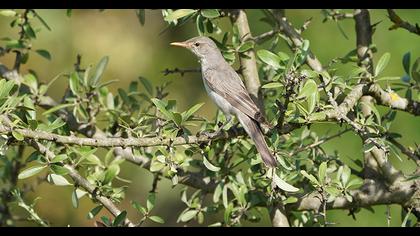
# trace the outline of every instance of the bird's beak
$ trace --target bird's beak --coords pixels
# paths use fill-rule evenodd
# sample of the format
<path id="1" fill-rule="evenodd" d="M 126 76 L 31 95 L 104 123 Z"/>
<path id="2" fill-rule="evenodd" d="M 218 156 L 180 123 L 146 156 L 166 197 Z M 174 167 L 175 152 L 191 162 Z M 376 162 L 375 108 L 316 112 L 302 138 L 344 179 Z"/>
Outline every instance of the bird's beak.
<path id="1" fill-rule="evenodd" d="M 186 48 L 190 47 L 189 46 L 187 43 L 183 42 L 173 42 L 169 44 L 173 46 L 178 46 Z"/>

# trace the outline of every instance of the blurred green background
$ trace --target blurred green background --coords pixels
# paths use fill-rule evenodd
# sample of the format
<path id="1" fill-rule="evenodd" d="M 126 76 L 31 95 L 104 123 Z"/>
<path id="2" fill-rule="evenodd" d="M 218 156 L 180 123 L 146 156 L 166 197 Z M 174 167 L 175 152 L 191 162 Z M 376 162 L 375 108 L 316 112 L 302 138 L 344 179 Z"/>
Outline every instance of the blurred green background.
<path id="1" fill-rule="evenodd" d="M 29 68 L 36 71 L 41 81 L 48 82 L 59 73 L 72 71 L 77 54 L 81 54 L 83 66 L 96 63 L 105 55 L 109 56 L 110 60 L 103 80 L 120 80 L 110 89 L 114 94 L 118 88 L 126 89 L 130 81 L 142 76 L 152 81 L 155 86 L 167 81 L 171 81 L 169 99 L 176 99 L 180 112 L 199 102 L 205 102 L 206 106 L 199 111 L 200 115 L 212 120 L 216 113 L 216 107 L 207 97 L 199 74 L 194 73 L 181 76 L 177 74 L 164 76 L 162 71 L 167 68 L 198 68 L 197 59 L 188 51 L 168 46 L 171 41 L 181 41 L 198 35 L 193 22 L 160 34 L 167 25 L 163 20 L 160 10 L 146 10 L 146 25 L 140 26 L 134 10 L 73 10 L 72 17 L 66 17 L 66 10 L 37 10 L 53 30 L 49 32 L 38 23 L 34 25 L 42 30 L 32 44 L 32 49 L 47 49 L 52 55 L 51 62 L 31 53 L 28 64 L 22 66 L 22 73 L 26 73 Z M 324 65 L 329 63 L 331 59 L 343 56 L 356 47 L 353 19 L 339 21 L 348 39 L 346 39 L 332 20 L 322 24 L 323 17 L 320 10 L 287 10 L 286 14 L 295 27 L 300 27 L 306 19 L 313 18 L 303 37 L 310 40 L 311 49 Z M 25 196 L 29 201 L 40 195 L 36 208 L 40 216 L 52 222 L 52 226 L 93 226 L 93 220 L 87 220 L 87 214 L 95 205 L 86 197 L 81 198 L 79 209 L 73 209 L 71 202 L 71 187 L 59 187 L 44 183 L 33 192 Z M 383 76 L 402 76 L 404 72 L 401 61 L 402 56 L 410 50 L 413 60 L 420 56 L 420 37 L 401 29 L 393 31 L 387 30 L 391 25 L 386 10 L 371 10 L 371 23 L 380 22 L 376 29 L 373 40 L 379 50 L 374 57 L 375 63 L 383 53 L 390 52 L 392 56 Z M 131 164 L 125 163 L 121 172 L 122 177 L 132 180 L 127 189 L 126 198 L 119 207 L 127 209 L 129 217 L 135 220 L 139 219 L 130 204 L 131 199 L 144 204 L 152 183 L 152 175 L 147 171 Z M 153 213 L 164 218 L 166 222 L 164 226 L 183 226 L 176 223 L 177 216 L 185 207 L 178 195 L 183 186 L 172 187 L 169 180 L 163 180 L 159 183 L 156 207 Z M 345 211 L 334 210 L 328 212 L 328 220 L 338 226 L 386 226 L 386 206 L 375 206 L 374 213 L 364 210 L 358 212 L 356 221 Z M 345 162 L 354 168 L 352 161 L 362 157 L 361 142 L 355 134 L 349 133 L 340 138 L 325 144 L 326 150 L 331 153 L 337 149 Z M 420 143 L 420 118 L 399 112 L 391 130 L 403 134 L 401 143 L 412 146 L 416 143 Z M 264 16 L 260 10 L 247 10 L 251 31 L 254 36 L 270 30 L 270 26 L 259 20 Z M 17 37 L 17 30 L 9 28 L 10 18 L 0 17 L 0 37 Z M 67 83 L 66 78 L 60 78 L 50 90 L 49 95 L 58 100 L 63 96 Z M 404 157 L 401 163 L 395 156 L 391 156 L 391 161 L 407 174 L 415 168 L 415 164 Z M 420 22 L 420 10 L 396 10 L 399 15 L 410 22 Z M 391 226 L 401 225 L 400 206 L 391 206 Z M 248 226 L 270 226 L 267 211 L 261 210 L 263 219 L 260 223 L 244 223 Z M 330 124 L 312 126 L 320 134 L 338 129 Z M 219 24 L 223 30 L 229 30 L 230 24 L 229 19 L 220 19 Z M 14 59 L 13 55 L 0 58 L 2 63 L 11 66 Z M 338 74 L 346 75 L 352 65 L 338 67 Z M 278 49 L 290 53 L 285 44 L 281 43 Z M 215 218 L 207 218 L 205 224 L 215 223 Z M 160 226 L 157 224 L 148 222 L 147 226 Z M 106 209 L 98 215 L 107 215 Z M 383 113 L 387 108 L 379 108 Z M 388 87 L 385 81 L 383 88 Z M 25 222 L 20 225 L 30 225 Z"/>

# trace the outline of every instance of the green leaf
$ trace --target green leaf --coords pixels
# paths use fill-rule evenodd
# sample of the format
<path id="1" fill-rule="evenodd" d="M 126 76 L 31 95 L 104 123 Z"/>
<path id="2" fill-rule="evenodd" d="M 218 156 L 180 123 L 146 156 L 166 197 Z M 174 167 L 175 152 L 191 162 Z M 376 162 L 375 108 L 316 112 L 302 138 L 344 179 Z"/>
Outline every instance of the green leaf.
<path id="1" fill-rule="evenodd" d="M 179 9 L 175 11 L 174 11 L 167 15 L 164 19 L 166 21 L 173 21 L 183 17 L 185 17 L 195 13 L 198 10 L 190 9 Z"/>
<path id="2" fill-rule="evenodd" d="M 355 178 L 351 180 L 347 183 L 346 188 L 356 188 L 360 187 L 363 183 L 363 180 L 359 178 Z"/>
<path id="3" fill-rule="evenodd" d="M 155 105 L 160 112 L 169 120 L 173 120 L 174 122 L 174 117 L 171 112 L 169 112 L 166 108 L 166 106 L 163 101 L 160 100 L 156 98 L 152 98 L 151 100 Z"/>
<path id="4" fill-rule="evenodd" d="M 150 216 L 149 219 L 157 223 L 164 224 L 165 222 L 161 217 L 157 216 Z"/>
<path id="5" fill-rule="evenodd" d="M 408 211 L 404 214 L 406 214 L 401 225 L 401 227 L 407 227 L 407 223 L 410 216 L 410 214 L 412 210 L 411 206 L 409 209 L 408 207 Z"/>
<path id="6" fill-rule="evenodd" d="M 319 74 L 316 72 L 312 70 L 303 69 L 301 72 L 301 75 L 306 76 L 304 77 L 309 78 L 313 79 L 318 78 Z"/>
<path id="7" fill-rule="evenodd" d="M 290 197 L 289 197 L 285 200 L 283 202 L 284 205 L 297 202 L 298 200 L 298 198 L 292 196 Z"/>
<path id="8" fill-rule="evenodd" d="M 394 76 L 391 76 L 387 77 L 382 77 L 378 79 L 374 80 L 378 82 L 379 81 L 385 81 L 400 80 L 401 78 L 402 77 Z"/>
<path id="9" fill-rule="evenodd" d="M 49 174 L 47 177 L 48 182 L 50 182 L 52 184 L 59 186 L 66 186 L 71 185 L 67 180 L 67 179 L 62 176 L 54 174 Z"/>
<path id="10" fill-rule="evenodd" d="M 46 166 L 38 166 L 40 165 L 36 166 L 30 167 L 24 170 L 18 175 L 18 179 L 23 179 L 28 178 L 32 176 L 37 174 L 43 170 Z"/>
<path id="11" fill-rule="evenodd" d="M 73 72 L 70 77 L 69 80 L 69 86 L 73 94 L 78 95 L 79 93 L 79 83 L 80 79 L 78 74 L 77 72 Z"/>
<path id="12" fill-rule="evenodd" d="M 203 156 L 203 163 L 207 169 L 209 169 L 211 171 L 216 172 L 220 170 L 220 167 L 217 167 L 212 164 L 207 160 L 205 156 Z"/>
<path id="13" fill-rule="evenodd" d="M 320 185 L 324 185 L 325 181 L 326 174 L 327 168 L 327 162 L 322 162 L 319 167 L 318 174 L 319 182 L 322 184 Z"/>
<path id="14" fill-rule="evenodd" d="M 279 51 L 277 54 L 280 60 L 280 61 L 285 62 L 289 60 L 290 58 L 291 57 L 287 54 L 283 52 Z"/>
<path id="15" fill-rule="evenodd" d="M 23 83 L 29 87 L 32 91 L 37 91 L 38 87 L 38 83 L 36 77 L 31 73 L 29 73 L 25 75 L 23 79 Z"/>
<path id="16" fill-rule="evenodd" d="M 94 218 L 102 209 L 103 207 L 103 205 L 98 205 L 100 206 L 97 206 L 91 210 L 88 214 L 87 218 L 90 219 Z"/>
<path id="17" fill-rule="evenodd" d="M 220 197 L 222 193 L 223 188 L 223 184 L 218 184 L 215 189 L 214 193 L 213 194 L 213 202 L 215 203 L 219 202 Z"/>
<path id="18" fill-rule="evenodd" d="M 181 114 L 176 112 L 172 112 L 172 114 L 173 120 L 178 127 L 181 125 L 183 118 L 182 120 L 182 116 Z"/>
<path id="19" fill-rule="evenodd" d="M 89 84 L 90 86 L 95 87 L 97 86 L 99 81 L 105 70 L 109 60 L 109 58 L 110 57 L 106 56 L 102 58 L 101 59 L 98 64 L 96 68 L 94 76 L 90 79 Z"/>
<path id="20" fill-rule="evenodd" d="M 346 186 L 350 178 L 351 174 L 351 170 L 348 166 L 344 166 L 343 169 L 341 176 L 341 181 L 344 186 Z"/>
<path id="21" fill-rule="evenodd" d="M 289 184 L 283 180 L 275 173 L 273 173 L 273 180 L 276 185 L 276 186 L 285 191 L 290 192 L 295 192 L 299 191 L 299 189 Z"/>
<path id="22" fill-rule="evenodd" d="M 3 78 L 1 81 L 0 79 L 0 99 L 3 98 L 8 97 L 10 92 L 13 88 L 15 85 L 14 81 L 10 80 L 6 82 L 5 81 Z"/>
<path id="23" fill-rule="evenodd" d="M 78 208 L 79 204 L 79 200 L 77 196 L 76 189 L 76 187 L 72 192 L 71 198 L 72 202 L 72 205 L 74 208 Z"/>
<path id="24" fill-rule="evenodd" d="M 51 113 L 55 113 L 54 112 L 59 110 L 62 109 L 69 107 L 74 106 L 74 104 L 61 104 L 57 106 L 55 106 L 53 107 L 43 113 L 42 115 L 46 116 L 47 115 Z"/>
<path id="25" fill-rule="evenodd" d="M 8 17 L 12 17 L 16 16 L 17 13 L 13 10 L 1 10 L 0 13 L 0 15 Z"/>
<path id="26" fill-rule="evenodd" d="M 34 152 L 30 154 L 26 161 L 28 163 L 32 161 L 37 161 L 41 160 L 42 156 L 42 154 L 38 151 L 34 151 Z"/>
<path id="27" fill-rule="evenodd" d="M 220 16 L 220 14 L 218 10 L 216 9 L 202 9 L 200 12 L 202 16 L 206 17 L 207 18 L 215 18 Z"/>
<path id="28" fill-rule="evenodd" d="M 39 49 L 35 51 L 36 53 L 48 60 L 51 60 L 52 58 L 50 53 L 46 50 L 42 49 Z"/>
<path id="29" fill-rule="evenodd" d="M 153 157 L 151 162 L 150 169 L 151 172 L 155 172 L 159 171 L 165 167 L 165 163 L 160 163 L 162 162 L 158 161 L 156 157 Z"/>
<path id="30" fill-rule="evenodd" d="M 258 51 L 257 52 L 257 56 L 265 63 L 271 66 L 275 69 L 280 69 L 281 67 L 279 63 L 280 61 L 280 57 L 273 53 L 267 50 L 263 49 Z"/>
<path id="31" fill-rule="evenodd" d="M 152 209 L 153 209 L 155 205 L 156 197 L 155 193 L 149 193 L 146 203 L 146 206 L 149 213 Z"/>
<path id="32" fill-rule="evenodd" d="M 24 136 L 19 132 L 15 130 L 12 131 L 12 135 L 16 140 L 21 141 L 23 141 L 24 140 Z"/>
<path id="33" fill-rule="evenodd" d="M 197 104 L 193 106 L 186 112 L 185 113 L 183 117 L 183 121 L 186 121 L 187 120 L 196 112 L 204 105 L 204 103 L 201 103 Z"/>
<path id="34" fill-rule="evenodd" d="M 35 39 L 36 37 L 36 35 L 33 29 L 30 25 L 31 24 L 24 24 L 23 27 L 23 29 L 27 37 L 28 36 L 30 38 L 31 38 Z"/>
<path id="35" fill-rule="evenodd" d="M 253 48 L 254 46 L 254 42 L 252 41 L 247 41 L 245 42 L 238 48 L 238 52 L 241 53 L 245 52 Z"/>
<path id="36" fill-rule="evenodd" d="M 405 71 L 407 75 L 410 74 L 410 64 L 411 54 L 412 53 L 409 52 L 405 53 L 402 59 L 402 63 Z"/>
<path id="37" fill-rule="evenodd" d="M 189 210 L 184 213 L 182 215 L 180 219 L 182 222 L 186 222 L 191 220 L 192 219 L 197 215 L 198 211 L 196 210 Z"/>
<path id="38" fill-rule="evenodd" d="M 56 156 L 49 162 L 52 163 L 56 163 L 61 162 L 65 160 L 69 157 L 67 154 L 60 154 Z"/>
<path id="39" fill-rule="evenodd" d="M 136 12 L 137 17 L 139 21 L 142 26 L 145 24 L 145 9 L 137 9 Z"/>
<path id="40" fill-rule="evenodd" d="M 318 94 L 318 90 L 317 85 L 314 80 L 310 79 L 308 79 L 301 90 L 299 94 L 299 97 L 302 98 L 302 97 L 307 99 L 308 105 L 308 113 L 312 113 L 315 108 L 317 102 Z"/>
<path id="41" fill-rule="evenodd" d="M 305 177 L 310 180 L 313 184 L 320 185 L 317 179 L 312 174 L 308 174 L 305 170 L 301 170 L 300 173 Z"/>
<path id="42" fill-rule="evenodd" d="M 108 167 L 105 173 L 105 178 L 104 176 L 103 184 L 105 185 L 111 182 L 118 174 L 120 170 L 120 169 L 119 165 L 113 164 Z"/>
<path id="43" fill-rule="evenodd" d="M 377 76 L 384 70 L 388 63 L 390 59 L 391 54 L 387 52 L 386 54 L 385 52 L 379 60 L 375 69 L 375 74 L 373 75 Z"/>
<path id="44" fill-rule="evenodd" d="M 222 197 L 222 201 L 225 208 L 226 209 L 227 209 L 229 205 L 228 202 L 228 195 L 227 197 L 228 191 L 227 193 L 228 188 L 228 184 L 227 184 L 223 186 Z"/>
<path id="45" fill-rule="evenodd" d="M 308 79 L 301 90 L 299 94 L 299 98 L 303 98 L 311 96 L 313 94 L 317 93 L 317 85 L 315 81 L 311 79 Z"/>
<path id="46" fill-rule="evenodd" d="M 133 201 L 132 203 L 133 209 L 134 207 L 137 211 L 143 215 L 145 215 L 147 213 L 146 209 L 137 202 Z"/>
<path id="47" fill-rule="evenodd" d="M 69 170 L 65 167 L 55 164 L 51 164 L 50 167 L 51 170 L 55 173 L 59 175 L 65 175 L 69 173 Z"/>
<path id="48" fill-rule="evenodd" d="M 363 149 L 364 153 L 370 152 L 372 149 L 376 147 L 374 143 L 373 142 L 369 142 L 363 145 Z"/>
<path id="49" fill-rule="evenodd" d="M 11 48 L 16 48 L 20 49 L 25 48 L 25 46 L 23 42 L 24 41 L 14 40 L 10 40 L 6 42 L 6 47 Z"/>
<path id="50" fill-rule="evenodd" d="M 196 22 L 196 27 L 199 34 L 199 35 L 203 35 L 205 32 L 204 19 L 201 15 L 197 15 Z"/>
<path id="51" fill-rule="evenodd" d="M 341 194 L 341 191 L 336 188 L 337 187 L 331 186 L 326 186 L 325 188 L 326 192 L 335 197 Z"/>
<path id="52" fill-rule="evenodd" d="M 413 65 L 411 72 L 411 77 L 418 83 L 420 83 L 420 57 L 418 58 L 417 58 Z"/>
<path id="53" fill-rule="evenodd" d="M 138 78 L 142 84 L 145 88 L 146 90 L 149 94 L 149 95 L 153 96 L 153 87 L 149 80 L 147 80 L 147 79 L 143 77 L 140 77 Z"/>
<path id="54" fill-rule="evenodd" d="M 283 87 L 283 84 L 278 82 L 272 82 L 270 83 L 264 84 L 261 88 L 265 89 L 269 89 L 274 88 Z"/>
<path id="55" fill-rule="evenodd" d="M 126 218 L 127 214 L 127 212 L 126 211 L 122 211 L 114 220 L 112 224 L 113 226 L 117 226 L 122 224 Z"/>

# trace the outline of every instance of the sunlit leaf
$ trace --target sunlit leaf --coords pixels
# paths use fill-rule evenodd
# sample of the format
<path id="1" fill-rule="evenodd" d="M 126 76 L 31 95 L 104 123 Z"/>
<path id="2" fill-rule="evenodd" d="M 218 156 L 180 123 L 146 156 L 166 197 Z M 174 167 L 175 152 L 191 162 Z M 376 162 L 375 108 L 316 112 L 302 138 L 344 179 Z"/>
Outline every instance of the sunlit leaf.
<path id="1" fill-rule="evenodd" d="M 375 69 L 375 74 L 373 75 L 377 76 L 385 69 L 389 62 L 391 54 L 387 52 L 386 54 L 385 52 L 379 60 Z"/>
<path id="2" fill-rule="evenodd" d="M 173 21 L 183 17 L 185 17 L 195 13 L 198 10 L 190 9 L 179 9 L 172 12 L 166 16 L 164 18 L 165 21 Z"/>
<path id="3" fill-rule="evenodd" d="M 89 84 L 90 86 L 95 87 L 98 85 L 99 80 L 102 76 L 107 65 L 110 57 L 106 56 L 102 58 L 101 59 L 98 64 L 96 68 L 95 73 L 91 79 L 90 78 Z"/>
<path id="4" fill-rule="evenodd" d="M 272 177 L 274 178 L 272 179 L 276 185 L 276 186 L 285 191 L 290 192 L 295 192 L 299 191 L 299 189 L 289 184 L 283 180 L 275 173 L 274 173 Z"/>
<path id="5" fill-rule="evenodd" d="M 207 169 L 211 170 L 212 171 L 216 172 L 220 170 L 220 167 L 217 167 L 212 164 L 207 160 L 205 156 L 203 156 L 203 163 Z"/>
<path id="6" fill-rule="evenodd" d="M 184 213 L 182 215 L 180 219 L 182 222 L 186 222 L 191 220 L 192 219 L 197 215 L 198 211 L 196 210 L 189 210 Z"/>
<path id="7" fill-rule="evenodd" d="M 263 49 L 258 51 L 257 52 L 257 56 L 265 63 L 271 66 L 275 69 L 280 69 L 281 67 L 279 63 L 280 61 L 280 57 L 273 53 L 267 50 Z"/>
<path id="8" fill-rule="evenodd" d="M 23 179 L 28 178 L 32 176 L 37 174 L 43 170 L 46 166 L 32 166 L 34 167 L 30 167 L 24 170 L 18 175 L 18 179 Z"/>
<path id="9" fill-rule="evenodd" d="M 200 12 L 202 16 L 206 17 L 207 18 L 215 18 L 220 16 L 220 14 L 218 10 L 216 9 L 202 9 Z"/>

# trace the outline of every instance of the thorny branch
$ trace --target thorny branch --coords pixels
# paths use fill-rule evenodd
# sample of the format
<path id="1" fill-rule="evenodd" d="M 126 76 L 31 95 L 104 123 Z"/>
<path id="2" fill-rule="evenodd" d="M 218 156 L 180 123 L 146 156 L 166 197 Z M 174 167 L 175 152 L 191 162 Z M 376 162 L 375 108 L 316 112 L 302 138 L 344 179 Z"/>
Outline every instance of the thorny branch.
<path id="1" fill-rule="evenodd" d="M 395 24 L 388 29 L 390 30 L 394 30 L 400 28 L 406 29 L 408 31 L 415 34 L 420 35 L 420 27 L 417 23 L 414 25 L 410 24 L 409 22 L 405 21 L 399 17 L 393 9 L 387 9 L 388 13 L 388 18 L 389 16 L 390 20 Z"/>

